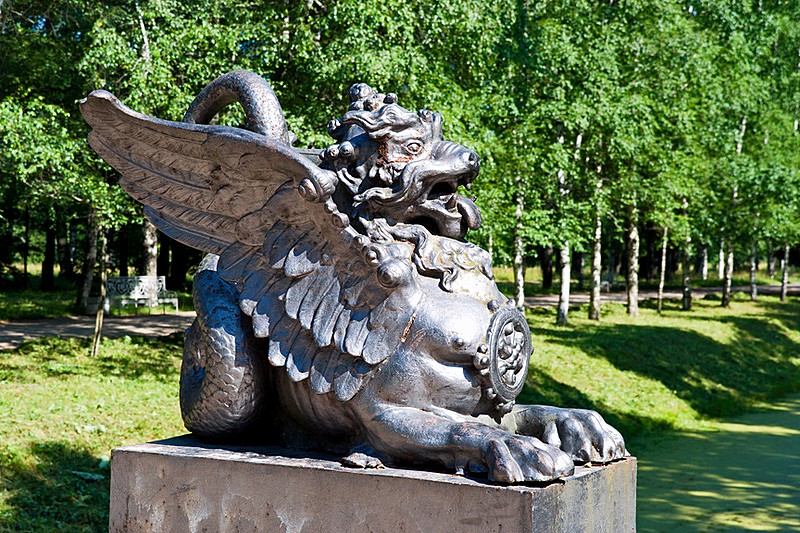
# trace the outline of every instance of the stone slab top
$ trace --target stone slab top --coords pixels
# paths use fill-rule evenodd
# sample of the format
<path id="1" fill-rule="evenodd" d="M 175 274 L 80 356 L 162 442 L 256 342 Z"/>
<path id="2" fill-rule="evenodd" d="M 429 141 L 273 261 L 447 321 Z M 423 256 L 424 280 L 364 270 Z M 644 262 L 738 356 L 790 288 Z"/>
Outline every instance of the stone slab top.
<path id="1" fill-rule="evenodd" d="M 477 476 L 464 476 L 446 472 L 417 469 L 407 466 L 363 469 L 343 466 L 337 456 L 321 452 L 306 450 L 296 450 L 273 446 L 241 445 L 204 442 L 189 434 L 152 442 L 121 447 L 114 450 L 114 454 L 127 452 L 145 454 L 216 460 L 294 468 L 302 467 L 314 470 L 338 472 L 356 475 L 411 479 L 450 484 L 460 486 L 469 486 L 517 492 L 535 492 L 544 490 L 552 486 L 562 485 L 597 472 L 608 465 L 592 465 L 576 466 L 574 475 L 548 483 L 531 483 L 512 485 L 497 484 Z M 636 462 L 636 458 L 630 456 L 616 463 Z"/>

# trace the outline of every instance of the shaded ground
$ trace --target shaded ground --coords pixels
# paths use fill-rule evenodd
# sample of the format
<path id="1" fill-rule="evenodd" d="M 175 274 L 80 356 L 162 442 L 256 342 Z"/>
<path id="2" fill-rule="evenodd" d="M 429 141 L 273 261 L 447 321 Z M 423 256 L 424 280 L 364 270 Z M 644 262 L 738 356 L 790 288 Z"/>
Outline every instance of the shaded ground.
<path id="1" fill-rule="evenodd" d="M 800 531 L 800 396 L 794 395 L 763 410 L 715 424 L 716 431 L 689 433 L 672 436 L 639 450 L 632 450 L 639 458 L 638 499 L 638 529 L 644 532 L 705 531 Z"/>
<path id="2" fill-rule="evenodd" d="M 73 316 L 64 318 L 48 319 L 36 319 L 5 321 L 0 321 L 0 350 L 10 350 L 19 347 L 24 340 L 45 337 L 89 337 L 94 333 L 94 316 Z M 160 337 L 176 332 L 183 332 L 191 323 L 195 316 L 195 312 L 182 312 L 178 314 L 126 316 L 106 316 L 103 325 L 103 336 L 109 338 L 120 338 L 126 336 L 137 336 Z"/>

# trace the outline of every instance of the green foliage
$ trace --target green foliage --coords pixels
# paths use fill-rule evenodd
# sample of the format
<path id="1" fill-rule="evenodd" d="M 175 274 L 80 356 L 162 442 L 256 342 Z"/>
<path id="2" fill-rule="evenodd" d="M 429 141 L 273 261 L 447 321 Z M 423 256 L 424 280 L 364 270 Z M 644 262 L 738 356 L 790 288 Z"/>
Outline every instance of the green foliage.
<path id="1" fill-rule="evenodd" d="M 486 224 L 473 238 L 485 247 L 490 243 L 500 264 L 510 261 L 516 194 L 524 195 L 523 234 L 528 250 L 569 241 L 574 250 L 588 250 L 597 212 L 612 233 L 625 225 L 634 203 L 643 227 L 668 229 L 673 242 L 709 243 L 723 238 L 746 250 L 750 240 L 793 244 L 800 241 L 798 196 L 800 72 L 797 65 L 800 12 L 795 2 L 589 2 L 435 1 L 422 3 L 361 1 L 271 2 L 149 0 L 95 3 L 90 6 L 70 1 L 12 0 L 0 12 L 0 68 L 6 75 L 0 94 L 0 172 L 3 203 L 0 222 L 17 227 L 27 208 L 38 213 L 34 224 L 43 227 L 96 210 L 107 227 L 126 223 L 137 211 L 114 184 L 114 174 L 91 156 L 83 141 L 87 132 L 74 107 L 90 89 L 107 88 L 135 110 L 178 121 L 196 94 L 214 77 L 238 67 L 254 70 L 271 80 L 301 147 L 326 146 L 325 123 L 345 109 L 348 85 L 361 80 L 398 94 L 403 106 L 432 108 L 445 114 L 445 135 L 476 149 L 482 156 L 482 175 L 474 187 Z M 220 114 L 219 123 L 239 125 L 242 112 L 235 108 Z"/>

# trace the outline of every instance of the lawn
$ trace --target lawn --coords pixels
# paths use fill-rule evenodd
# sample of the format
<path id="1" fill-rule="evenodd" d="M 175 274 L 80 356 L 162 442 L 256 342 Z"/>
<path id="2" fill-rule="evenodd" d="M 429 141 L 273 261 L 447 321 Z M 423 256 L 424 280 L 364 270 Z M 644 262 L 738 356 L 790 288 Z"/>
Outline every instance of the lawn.
<path id="1" fill-rule="evenodd" d="M 629 442 L 629 449 L 635 453 L 637 444 L 666 431 L 704 429 L 715 418 L 735 415 L 800 389 L 800 302 L 793 297 L 783 304 L 775 297 L 761 297 L 757 303 L 735 299 L 727 310 L 714 301 L 695 300 L 693 311 L 687 313 L 680 310 L 680 301 L 667 301 L 662 317 L 646 301 L 640 310 L 641 316 L 635 319 L 627 316 L 623 305 L 605 303 L 601 323 L 586 320 L 586 307 L 572 308 L 569 327 L 555 326 L 555 309 L 536 309 L 527 311 L 535 349 L 527 384 L 518 400 L 522 403 L 542 403 L 596 409 L 624 433 Z"/>
<path id="2" fill-rule="evenodd" d="M 645 304 L 640 319 L 629 319 L 620 305 L 606 304 L 601 323 L 584 320 L 585 308 L 573 309 L 569 327 L 554 326 L 554 310 L 534 310 L 528 312 L 535 348 L 529 380 L 519 400 L 525 403 L 543 403 L 597 409 L 627 437 L 630 451 L 635 454 L 676 431 L 714 430 L 718 417 L 738 414 L 769 400 L 800 390 L 800 301 L 793 298 L 785 304 L 767 296 L 757 303 L 734 301 L 730 309 L 720 308 L 718 302 L 696 301 L 692 313 L 679 312 L 676 303 L 668 303 L 662 317 Z M 17 350 L 0 353 L 0 527 L 1 531 L 95 531 L 107 528 L 110 450 L 118 446 L 182 434 L 177 394 L 182 337 L 177 335 L 162 340 L 133 339 L 105 340 L 99 358 L 89 358 L 87 341 L 48 339 L 26 343 Z"/>
<path id="3" fill-rule="evenodd" d="M 75 306 L 76 296 L 76 289 L 57 290 L 50 292 L 45 292 L 33 289 L 0 292 L 0 320 L 20 320 L 64 317 L 79 314 Z M 115 315 L 132 315 L 145 313 L 162 313 L 162 307 L 150 309 L 135 309 L 132 304 L 120 309 L 115 308 L 111 312 Z M 178 292 L 180 311 L 194 311 L 192 295 L 187 292 Z M 167 306 L 165 312 L 171 312 L 174 308 Z"/>
<path id="4" fill-rule="evenodd" d="M 108 528 L 109 458 L 111 448 L 182 433 L 177 391 L 182 335 L 175 335 L 162 340 L 134 339 L 104 340 L 100 357 L 90 358 L 88 341 L 72 339 L 46 339 L 27 343 L 15 351 L 2 352 L 0 363 L 0 525 L 1 531 L 100 531 Z"/>

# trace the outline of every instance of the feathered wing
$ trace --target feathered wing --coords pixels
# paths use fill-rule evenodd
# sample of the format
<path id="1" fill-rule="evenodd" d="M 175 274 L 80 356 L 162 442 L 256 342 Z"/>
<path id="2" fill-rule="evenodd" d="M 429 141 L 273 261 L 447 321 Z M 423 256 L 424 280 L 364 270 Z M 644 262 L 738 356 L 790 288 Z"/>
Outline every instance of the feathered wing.
<path id="1" fill-rule="evenodd" d="M 312 389 L 320 394 L 332 391 L 341 401 L 352 399 L 373 369 L 396 350 L 415 311 L 414 299 L 379 284 L 376 274 L 378 262 L 366 239 L 353 229 L 331 200 L 323 201 L 335 184 L 335 175 L 318 167 L 294 149 L 274 139 L 236 128 L 188 124 L 155 119 L 128 109 L 107 91 L 95 91 L 81 103 L 81 111 L 92 128 L 89 144 L 122 175 L 121 186 L 145 206 L 145 215 L 162 231 L 179 242 L 220 256 L 217 273 L 240 288 L 240 308 L 252 318 L 255 336 L 268 338 L 268 359 L 273 366 L 284 367 L 292 381 L 308 380 Z M 297 192 L 300 185 L 311 191 L 308 202 Z"/>

